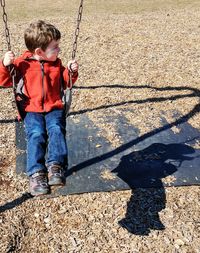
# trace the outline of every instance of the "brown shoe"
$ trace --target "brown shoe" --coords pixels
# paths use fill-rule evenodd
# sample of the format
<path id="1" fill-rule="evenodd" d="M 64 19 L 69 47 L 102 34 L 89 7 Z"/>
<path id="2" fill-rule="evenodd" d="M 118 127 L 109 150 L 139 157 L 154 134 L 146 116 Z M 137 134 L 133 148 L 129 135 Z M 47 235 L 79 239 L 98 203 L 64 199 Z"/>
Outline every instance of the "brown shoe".
<path id="1" fill-rule="evenodd" d="M 57 164 L 53 164 L 49 166 L 48 167 L 48 183 L 50 186 L 57 185 L 64 185 L 65 183 L 64 171 L 63 170 L 61 166 Z"/>
<path id="2" fill-rule="evenodd" d="M 39 171 L 30 176 L 29 181 L 29 186 L 31 195 L 35 196 L 47 194 L 49 193 L 49 187 L 47 181 L 47 175 L 43 171 Z"/>

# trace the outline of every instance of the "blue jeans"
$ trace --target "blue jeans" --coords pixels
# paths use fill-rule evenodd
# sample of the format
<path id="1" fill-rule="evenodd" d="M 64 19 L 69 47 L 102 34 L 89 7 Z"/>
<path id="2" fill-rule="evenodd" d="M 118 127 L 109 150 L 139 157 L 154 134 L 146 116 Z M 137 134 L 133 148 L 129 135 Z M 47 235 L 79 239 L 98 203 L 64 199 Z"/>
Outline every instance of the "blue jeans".
<path id="1" fill-rule="evenodd" d="M 26 171 L 28 176 L 30 176 L 35 173 L 42 170 L 46 172 L 46 167 L 52 164 L 60 164 L 63 168 L 67 166 L 67 145 L 65 137 L 66 132 L 65 128 L 66 126 L 66 122 L 65 115 L 63 110 L 54 110 L 47 113 L 42 113 L 28 112 L 24 120 L 27 140 L 27 167 Z"/>

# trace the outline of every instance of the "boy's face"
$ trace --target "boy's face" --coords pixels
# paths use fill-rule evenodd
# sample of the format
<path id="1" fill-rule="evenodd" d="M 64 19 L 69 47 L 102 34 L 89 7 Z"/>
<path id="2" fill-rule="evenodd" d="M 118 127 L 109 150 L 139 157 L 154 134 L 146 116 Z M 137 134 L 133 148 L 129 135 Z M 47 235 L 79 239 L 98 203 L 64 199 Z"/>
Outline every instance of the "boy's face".
<path id="1" fill-rule="evenodd" d="M 56 61 L 57 58 L 60 51 L 60 47 L 59 46 L 60 40 L 54 41 L 56 40 L 52 40 L 48 46 L 44 52 L 43 50 L 42 58 L 47 61 Z"/>

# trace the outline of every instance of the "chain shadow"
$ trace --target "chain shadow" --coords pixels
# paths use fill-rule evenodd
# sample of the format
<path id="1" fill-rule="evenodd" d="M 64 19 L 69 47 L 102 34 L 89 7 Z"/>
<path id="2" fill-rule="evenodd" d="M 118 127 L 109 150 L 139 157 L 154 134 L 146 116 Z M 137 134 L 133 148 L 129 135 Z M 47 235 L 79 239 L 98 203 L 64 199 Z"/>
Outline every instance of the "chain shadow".
<path id="1" fill-rule="evenodd" d="M 18 198 L 12 201 L 7 203 L 4 205 L 0 206 L 0 213 L 5 212 L 7 210 L 13 209 L 14 208 L 20 205 L 24 202 L 28 200 L 29 199 L 33 198 L 33 196 L 29 193 L 25 192 L 27 193 L 21 194 L 23 195 Z"/>
<path id="2" fill-rule="evenodd" d="M 100 106 L 95 108 L 87 108 L 82 110 L 70 112 L 67 116 L 73 116 L 82 114 L 88 112 L 98 111 L 98 110 L 111 108 L 132 104 L 136 104 L 151 103 L 162 102 L 170 100 L 173 101 L 179 99 L 187 98 L 192 97 L 199 97 L 200 99 L 200 90 L 198 89 L 185 86 L 181 87 L 161 87 L 161 88 L 148 85 L 134 86 L 132 86 L 115 84 L 113 85 L 91 86 L 75 86 L 74 89 L 94 89 L 105 88 L 114 89 L 118 88 L 127 89 L 140 89 L 144 88 L 149 89 L 160 91 L 182 91 L 184 90 L 193 92 L 191 94 L 187 94 L 171 96 L 166 97 L 150 98 L 138 100 L 133 100 L 125 101 L 113 104 L 105 105 Z M 4 120 L 0 120 L 0 124 L 2 124 L 13 123 L 17 121 L 17 119 L 2 119 Z"/>
<path id="3" fill-rule="evenodd" d="M 157 91 L 189 91 L 193 93 L 189 94 L 182 94 L 172 96 L 151 98 L 144 99 L 138 100 L 133 100 L 125 101 L 113 104 L 99 106 L 95 108 L 87 108 L 82 110 L 70 112 L 69 116 L 79 115 L 88 112 L 99 111 L 97 110 L 112 108 L 122 106 L 124 105 L 135 104 L 152 103 L 168 101 L 173 101 L 179 99 L 187 98 L 192 97 L 196 97 L 200 98 L 200 90 L 196 88 L 186 87 L 188 86 L 178 87 L 161 87 L 161 88 L 148 85 L 134 86 L 130 86 L 122 85 L 114 84 L 116 85 L 92 86 L 87 86 L 83 87 L 81 86 L 79 87 L 77 86 L 74 88 L 79 89 L 100 89 L 105 88 L 114 89 L 118 88 L 129 89 L 143 89 L 141 88 L 151 89 Z"/>
<path id="4" fill-rule="evenodd" d="M 200 112 L 200 104 L 196 104 L 190 112 L 180 117 L 174 121 L 170 123 L 158 128 L 154 130 L 144 134 L 139 137 L 128 142 L 120 146 L 115 149 L 101 155 L 92 158 L 82 162 L 76 165 L 71 167 L 66 173 L 66 176 L 69 176 L 75 172 L 76 172 L 86 167 L 100 162 L 110 158 L 134 146 L 148 138 L 149 138 L 163 131 L 165 131 L 175 126 L 177 126 L 186 122 Z"/>
<path id="5" fill-rule="evenodd" d="M 4 119 L 0 120 L 0 124 L 6 124 L 19 122 L 18 121 L 16 116 L 16 119 Z"/>
<path id="6" fill-rule="evenodd" d="M 142 150 L 133 152 L 122 157 L 119 165 L 111 172 L 116 173 L 116 175 L 129 185 L 132 190 L 132 195 L 127 205 L 127 209 L 125 217 L 117 223 L 129 232 L 136 235 L 148 235 L 151 230 L 164 230 L 165 228 L 160 219 L 159 212 L 165 208 L 166 200 L 166 196 L 164 186 L 162 182 L 162 179 L 176 172 L 181 165 L 183 161 L 195 159 L 187 155 L 195 153 L 195 150 L 191 147 L 184 144 L 169 144 L 155 143 Z"/>

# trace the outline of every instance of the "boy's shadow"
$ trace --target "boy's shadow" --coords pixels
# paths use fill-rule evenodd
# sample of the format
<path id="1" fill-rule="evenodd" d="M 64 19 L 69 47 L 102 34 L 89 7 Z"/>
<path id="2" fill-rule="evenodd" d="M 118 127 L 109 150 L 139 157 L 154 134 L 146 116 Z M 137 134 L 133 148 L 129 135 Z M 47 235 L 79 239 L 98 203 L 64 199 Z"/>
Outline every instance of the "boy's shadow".
<path id="1" fill-rule="evenodd" d="M 114 173 L 129 185 L 132 190 L 132 195 L 127 205 L 126 217 L 119 221 L 119 225 L 128 230 L 130 233 L 138 235 L 147 235 L 150 233 L 150 229 L 159 230 L 165 229 L 165 227 L 160 220 L 159 215 L 160 211 L 165 208 L 166 199 L 165 190 L 161 179 L 176 172 L 184 160 L 191 160 L 194 158 L 186 155 L 196 152 L 193 148 L 183 144 L 170 144 L 166 145 L 161 143 L 155 143 L 140 151 L 136 151 L 122 157 L 118 167 L 111 171 Z"/>

